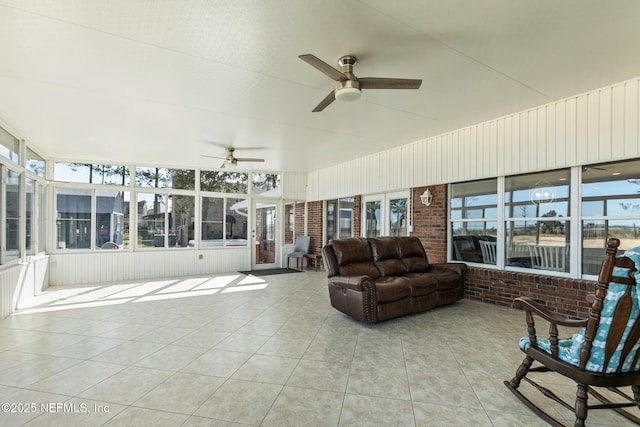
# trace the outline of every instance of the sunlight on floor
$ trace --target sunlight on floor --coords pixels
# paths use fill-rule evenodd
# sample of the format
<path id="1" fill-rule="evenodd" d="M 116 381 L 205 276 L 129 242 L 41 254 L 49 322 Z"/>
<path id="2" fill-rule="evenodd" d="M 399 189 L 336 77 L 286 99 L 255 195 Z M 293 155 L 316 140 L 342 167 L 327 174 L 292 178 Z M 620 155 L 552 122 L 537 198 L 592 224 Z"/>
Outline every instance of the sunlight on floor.
<path id="1" fill-rule="evenodd" d="M 246 276 L 242 274 L 227 274 L 218 276 L 192 277 L 182 279 L 160 280 L 106 285 L 102 286 L 51 288 L 35 298 L 32 303 L 15 314 L 17 316 L 37 313 L 105 306 L 128 303 L 134 303 L 194 297 L 224 293 L 258 290 L 267 289 L 268 283 L 263 279 L 252 275 Z"/>

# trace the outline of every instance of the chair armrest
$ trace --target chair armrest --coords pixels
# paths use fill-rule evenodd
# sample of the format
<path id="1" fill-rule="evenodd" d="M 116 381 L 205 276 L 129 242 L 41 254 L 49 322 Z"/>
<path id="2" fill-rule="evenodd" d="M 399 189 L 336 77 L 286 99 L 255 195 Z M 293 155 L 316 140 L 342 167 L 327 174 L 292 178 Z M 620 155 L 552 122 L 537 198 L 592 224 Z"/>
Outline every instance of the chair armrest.
<path id="1" fill-rule="evenodd" d="M 514 298 L 514 307 L 523 309 L 527 311 L 532 312 L 544 319 L 550 322 L 561 326 L 574 327 L 586 327 L 588 319 L 571 319 L 557 314 L 545 308 L 530 298 L 526 297 Z"/>
<path id="2" fill-rule="evenodd" d="M 462 278 L 467 269 L 467 265 L 464 263 L 430 263 L 429 266 L 438 269 L 446 269 L 451 270 L 455 272 Z"/>
<path id="3" fill-rule="evenodd" d="M 334 276 L 329 278 L 329 282 L 334 285 L 341 287 L 350 289 L 362 292 L 366 291 L 370 289 L 375 289 L 375 284 L 371 277 L 364 275 L 359 276 Z M 366 282 L 368 286 L 364 286 Z"/>

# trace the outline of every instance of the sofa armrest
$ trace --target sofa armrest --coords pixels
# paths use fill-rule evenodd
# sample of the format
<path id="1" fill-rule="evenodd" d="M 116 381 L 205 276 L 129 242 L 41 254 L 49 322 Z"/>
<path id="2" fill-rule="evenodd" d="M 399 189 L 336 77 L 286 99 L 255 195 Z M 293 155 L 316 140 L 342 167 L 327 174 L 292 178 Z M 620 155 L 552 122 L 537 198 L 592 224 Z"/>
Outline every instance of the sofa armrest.
<path id="1" fill-rule="evenodd" d="M 440 269 L 446 269 L 451 270 L 457 273 L 460 278 L 463 278 L 465 273 L 467 269 L 467 265 L 463 263 L 433 263 L 429 265 L 433 268 Z"/>
<path id="2" fill-rule="evenodd" d="M 337 286 L 354 290 L 361 292 L 369 291 L 376 286 L 373 281 L 370 277 L 365 275 L 359 276 L 334 276 L 329 278 L 330 283 Z"/>

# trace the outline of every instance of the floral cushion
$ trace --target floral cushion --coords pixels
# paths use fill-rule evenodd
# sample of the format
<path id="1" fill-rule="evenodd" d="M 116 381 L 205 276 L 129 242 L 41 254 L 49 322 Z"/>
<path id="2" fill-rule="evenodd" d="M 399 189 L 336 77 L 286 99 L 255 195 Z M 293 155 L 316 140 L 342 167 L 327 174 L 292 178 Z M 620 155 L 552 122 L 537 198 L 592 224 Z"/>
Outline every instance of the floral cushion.
<path id="1" fill-rule="evenodd" d="M 615 283 L 610 283 L 603 305 L 599 326 L 593 341 L 591 355 L 585 367 L 586 371 L 602 372 L 604 361 L 604 348 L 614 312 L 618 302 L 626 290 L 627 286 Z M 639 316 L 640 312 L 640 272 L 636 275 L 637 285 L 631 288 L 631 295 L 633 303 L 630 317 L 622 337 L 620 346 L 615 351 L 607 367 L 607 373 L 616 372 L 620 362 L 622 348 L 632 328 Z M 584 342 L 585 331 L 583 327 L 579 332 L 575 334 L 569 339 L 559 341 L 559 350 L 558 355 L 559 359 L 573 365 L 578 366 L 580 351 Z M 628 372 L 640 369 L 640 362 L 634 367 L 630 366 L 640 343 L 636 343 L 632 350 L 623 363 L 622 372 Z M 640 246 L 626 251 L 623 255 L 634 261 L 636 268 L 640 271 Z M 549 339 L 539 338 L 537 342 L 540 349 L 549 353 L 551 352 Z M 619 277 L 625 277 L 629 274 L 625 269 L 615 268 L 612 275 Z M 529 337 L 525 337 L 520 340 L 520 348 L 525 351 L 530 345 Z"/>

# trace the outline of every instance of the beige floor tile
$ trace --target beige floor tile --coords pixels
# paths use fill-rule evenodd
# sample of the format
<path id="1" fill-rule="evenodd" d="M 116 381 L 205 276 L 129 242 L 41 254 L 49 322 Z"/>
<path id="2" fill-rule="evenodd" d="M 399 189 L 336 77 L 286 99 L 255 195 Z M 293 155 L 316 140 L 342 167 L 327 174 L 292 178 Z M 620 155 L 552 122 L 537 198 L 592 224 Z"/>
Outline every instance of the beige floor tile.
<path id="1" fill-rule="evenodd" d="M 151 409 L 188 414 L 192 414 L 227 380 L 223 378 L 185 373 L 176 373 L 151 391 L 136 401 L 133 405 L 146 408 Z"/>
<path id="2" fill-rule="evenodd" d="M 213 349 L 207 351 L 183 368 L 181 371 L 191 373 L 222 377 L 229 377 L 253 355 L 249 353 L 233 352 Z"/>
<path id="3" fill-rule="evenodd" d="M 346 363 L 331 362 L 303 359 L 298 364 L 286 384 L 289 386 L 339 392 L 345 393 L 349 376 L 350 364 Z"/>
<path id="4" fill-rule="evenodd" d="M 145 427 L 149 426 L 160 427 L 174 427 L 182 425 L 188 419 L 188 415 L 160 411 L 134 407 L 129 407 L 104 424 L 105 427 L 118 427 L 122 426 L 133 427 Z"/>
<path id="5" fill-rule="evenodd" d="M 346 394 L 344 400 L 343 406 L 338 426 L 357 426 L 361 427 L 396 426 L 411 426 L 415 425 L 413 411 L 411 402 L 403 400 L 386 399 L 384 398 L 350 394 Z"/>
<path id="6" fill-rule="evenodd" d="M 214 346 L 215 349 L 230 351 L 236 351 L 240 352 L 253 353 L 257 351 L 269 338 L 268 336 L 260 335 L 241 334 L 236 332 L 227 337 Z"/>
<path id="7" fill-rule="evenodd" d="M 330 391 L 311 390 L 305 388 L 285 387 L 276 400 L 261 425 L 267 427 L 288 427 L 307 426 L 328 427 L 337 425 L 340 415 L 344 394 Z"/>
<path id="8" fill-rule="evenodd" d="M 466 427 L 470 426 L 479 427 L 493 427 L 491 420 L 483 409 L 474 409 L 465 407 L 441 405 L 432 404 L 413 401 L 413 408 L 417 427 L 439 427 L 443 426 L 452 427 Z"/>
<path id="9" fill-rule="evenodd" d="M 241 367 L 233 374 L 233 378 L 245 380 L 283 385 L 288 380 L 298 363 L 298 359 L 255 354 Z"/>
<path id="10" fill-rule="evenodd" d="M 163 382 L 173 374 L 169 371 L 152 369 L 137 367 L 128 367 L 79 394 L 80 397 L 125 405 L 130 405 Z"/>
<path id="11" fill-rule="evenodd" d="M 282 390 L 282 386 L 270 384 L 230 379 L 217 390 L 194 414 L 198 416 L 207 417 L 216 419 L 256 425 L 260 424 Z M 242 399 L 237 398 L 242 395 Z"/>
<path id="12" fill-rule="evenodd" d="M 167 345 L 146 357 L 134 363 L 136 366 L 174 371 L 178 371 L 192 362 L 206 351 L 206 349 L 197 347 L 189 347 L 174 345 Z"/>

